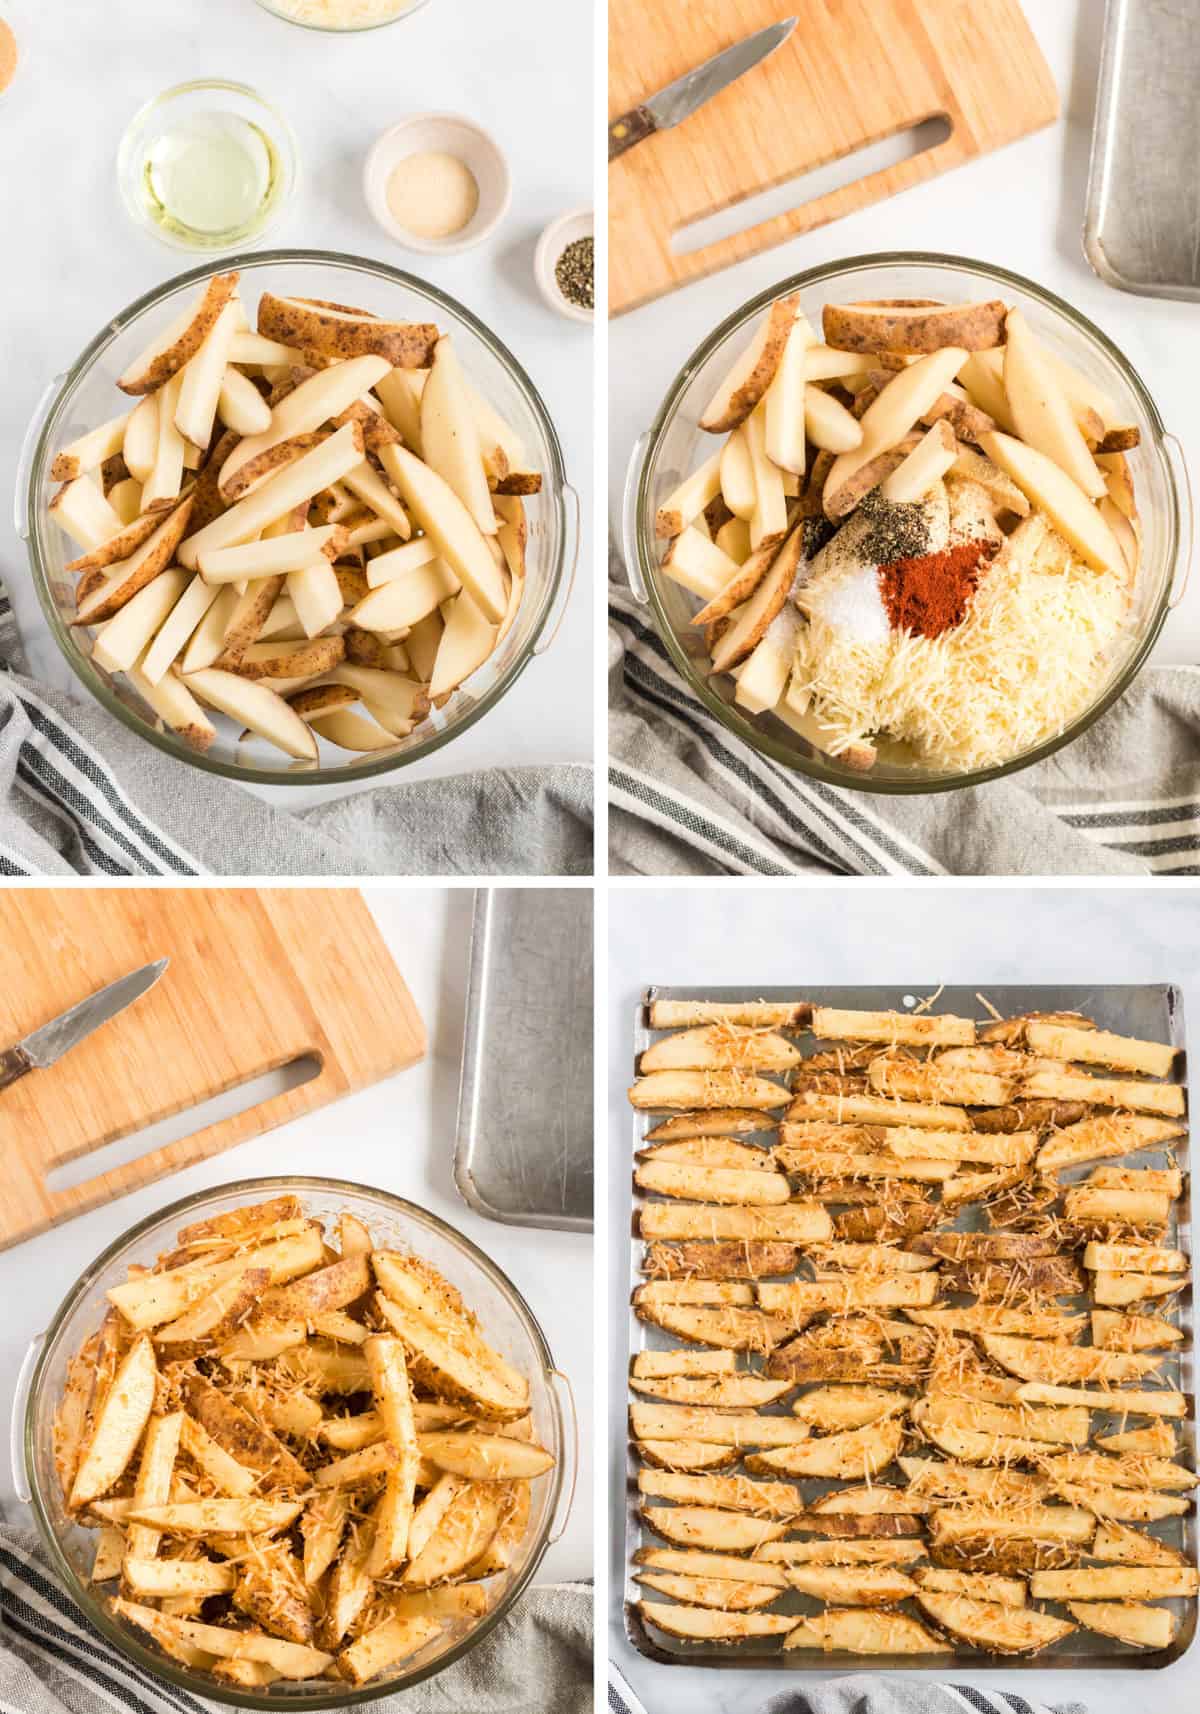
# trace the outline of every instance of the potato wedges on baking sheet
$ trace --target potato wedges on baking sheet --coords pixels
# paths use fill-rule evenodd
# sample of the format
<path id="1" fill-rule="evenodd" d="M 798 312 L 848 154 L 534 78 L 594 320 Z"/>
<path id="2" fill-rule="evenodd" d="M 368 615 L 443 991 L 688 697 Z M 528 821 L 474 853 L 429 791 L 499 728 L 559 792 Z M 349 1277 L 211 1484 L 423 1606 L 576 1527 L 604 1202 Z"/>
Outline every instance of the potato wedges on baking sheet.
<path id="1" fill-rule="evenodd" d="M 772 1667 L 1006 1665 L 1161 1667 L 1180 1657 L 1195 1633 L 1197 1601 L 1187 1093 L 1181 996 L 1173 987 L 810 988 L 649 990 L 639 1011 L 629 1095 L 634 1121 L 625 1614 L 629 1638 L 642 1654 L 667 1663 Z"/>

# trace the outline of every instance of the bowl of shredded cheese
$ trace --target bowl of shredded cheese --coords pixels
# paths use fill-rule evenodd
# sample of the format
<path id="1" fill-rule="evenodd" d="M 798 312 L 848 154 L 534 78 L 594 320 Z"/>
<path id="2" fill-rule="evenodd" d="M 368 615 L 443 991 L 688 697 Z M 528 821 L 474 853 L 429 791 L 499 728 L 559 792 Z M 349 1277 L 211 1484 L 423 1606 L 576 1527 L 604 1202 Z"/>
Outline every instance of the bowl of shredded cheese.
<path id="1" fill-rule="evenodd" d="M 781 281 L 731 314 L 687 360 L 630 460 L 624 517 L 625 553 L 635 595 L 647 605 L 671 658 L 708 715 L 767 759 L 829 783 L 873 793 L 923 793 L 976 785 L 1041 760 L 1077 737 L 1126 690 L 1150 652 L 1166 618 L 1186 534 L 1185 504 L 1162 419 L 1146 386 L 1122 352 L 1074 307 L 1019 275 L 950 255 L 886 253 L 822 266 Z M 797 559 L 795 578 L 760 654 L 778 656 L 778 682 L 759 658 L 721 642 L 766 594 L 771 574 L 737 607 L 708 597 L 707 578 L 719 575 L 728 550 L 749 567 L 735 543 L 758 523 L 729 513 L 731 447 L 715 437 L 714 394 L 784 300 L 819 334 L 826 306 L 907 306 L 997 303 L 1019 311 L 1044 350 L 1111 401 L 1137 443 L 1121 454 L 1122 478 L 1132 484 L 1140 552 L 1127 575 L 1090 566 L 1041 510 L 997 492 L 995 467 L 963 438 L 964 461 L 917 504 L 889 501 L 887 479 L 865 485 L 849 515 L 833 518 L 803 497 L 816 472 L 811 414 L 807 476 L 792 482 L 787 514 Z M 842 412 L 867 377 L 855 377 L 837 405 L 838 379 L 826 411 Z M 838 352 L 818 343 L 819 361 L 834 371 Z M 703 508 L 688 524 L 689 495 Z"/>
<path id="2" fill-rule="evenodd" d="M 376 29 L 410 16 L 427 4 L 429 0 L 256 0 L 264 10 L 281 19 L 308 29 L 330 33 L 351 33 Z"/>

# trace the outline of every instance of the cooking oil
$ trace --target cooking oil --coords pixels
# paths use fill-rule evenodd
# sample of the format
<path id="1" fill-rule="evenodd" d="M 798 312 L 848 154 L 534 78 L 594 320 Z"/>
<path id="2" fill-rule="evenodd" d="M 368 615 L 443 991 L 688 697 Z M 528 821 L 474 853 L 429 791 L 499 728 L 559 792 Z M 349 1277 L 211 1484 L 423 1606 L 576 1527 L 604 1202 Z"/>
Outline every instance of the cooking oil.
<path id="1" fill-rule="evenodd" d="M 173 126 L 160 132 L 145 155 L 142 188 L 146 212 L 173 240 L 201 248 L 220 248 L 253 236 L 266 220 L 281 184 L 280 161 L 273 141 L 261 127 L 238 114 L 213 111 L 181 115 Z"/>

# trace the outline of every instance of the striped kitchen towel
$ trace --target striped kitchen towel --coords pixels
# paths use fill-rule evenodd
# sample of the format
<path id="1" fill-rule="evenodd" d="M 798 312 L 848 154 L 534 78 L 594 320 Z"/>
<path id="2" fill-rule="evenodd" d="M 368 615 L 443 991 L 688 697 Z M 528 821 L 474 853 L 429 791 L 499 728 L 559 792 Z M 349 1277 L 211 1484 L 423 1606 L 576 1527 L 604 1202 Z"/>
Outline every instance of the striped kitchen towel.
<path id="1" fill-rule="evenodd" d="M 475 773 L 408 784 L 380 786 L 290 813 L 222 778 L 190 768 L 155 749 L 92 701 L 75 700 L 30 678 L 11 606 L 0 581 L 0 877 L 95 875 L 124 877 L 263 876 L 269 877 L 486 874 L 569 875 L 592 873 L 593 770 L 584 766 L 530 767 Z"/>
<path id="2" fill-rule="evenodd" d="M 609 871 L 616 875 L 1076 875 L 1186 876 L 1200 874 L 1200 667 L 1145 668 L 1129 691 L 1085 734 L 1047 761 L 985 786 L 951 793 L 895 797 L 841 790 L 780 767 L 748 748 L 707 711 L 680 679 L 644 607 L 634 599 L 617 565 L 610 586 L 609 677 L 610 720 Z"/>
<path id="3" fill-rule="evenodd" d="M 972 1684 L 951 1684 L 867 1674 L 856 1674 L 806 1686 L 803 1692 L 789 1690 L 778 1694 L 760 1706 L 760 1714 L 1087 1714 L 1083 1704 L 1074 1701 L 1050 1706 L 1007 1692 L 984 1690 Z M 609 1714 L 650 1714 L 614 1666 L 609 1687 Z M 750 1714 L 751 1703 L 743 1693 L 738 1706 Z"/>
<path id="4" fill-rule="evenodd" d="M 212 1714 L 217 1704 L 161 1681 L 114 1649 L 88 1622 L 52 1576 L 42 1552 L 27 1533 L 0 1526 L 0 1714 Z M 555 1710 L 555 1714 L 590 1714 L 593 1703 L 592 1635 L 593 1590 L 584 1584 L 558 1584 L 528 1589 L 512 1612 L 473 1652 L 423 1683 L 371 1704 L 381 1714 L 526 1714 L 533 1710 Z"/>

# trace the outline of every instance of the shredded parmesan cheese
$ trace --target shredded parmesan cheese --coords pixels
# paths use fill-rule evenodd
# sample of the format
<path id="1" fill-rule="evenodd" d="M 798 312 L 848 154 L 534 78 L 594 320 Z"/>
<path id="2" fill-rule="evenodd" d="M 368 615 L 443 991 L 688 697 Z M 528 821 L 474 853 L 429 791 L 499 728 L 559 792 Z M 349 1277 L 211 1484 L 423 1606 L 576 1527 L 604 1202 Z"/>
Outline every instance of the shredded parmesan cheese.
<path id="1" fill-rule="evenodd" d="M 1126 592 L 1118 578 L 1088 568 L 1055 537 L 1048 550 L 1032 551 L 1037 539 L 1016 533 L 982 580 L 962 624 L 933 639 L 894 630 L 883 640 L 860 641 L 836 625 L 824 611 L 819 579 L 804 592 L 811 623 L 800 637 L 791 694 L 811 704 L 835 754 L 880 733 L 909 746 L 921 760 L 950 768 L 973 769 L 1007 760 L 1058 734 L 1093 701 L 1107 656 L 1126 618 Z"/>

